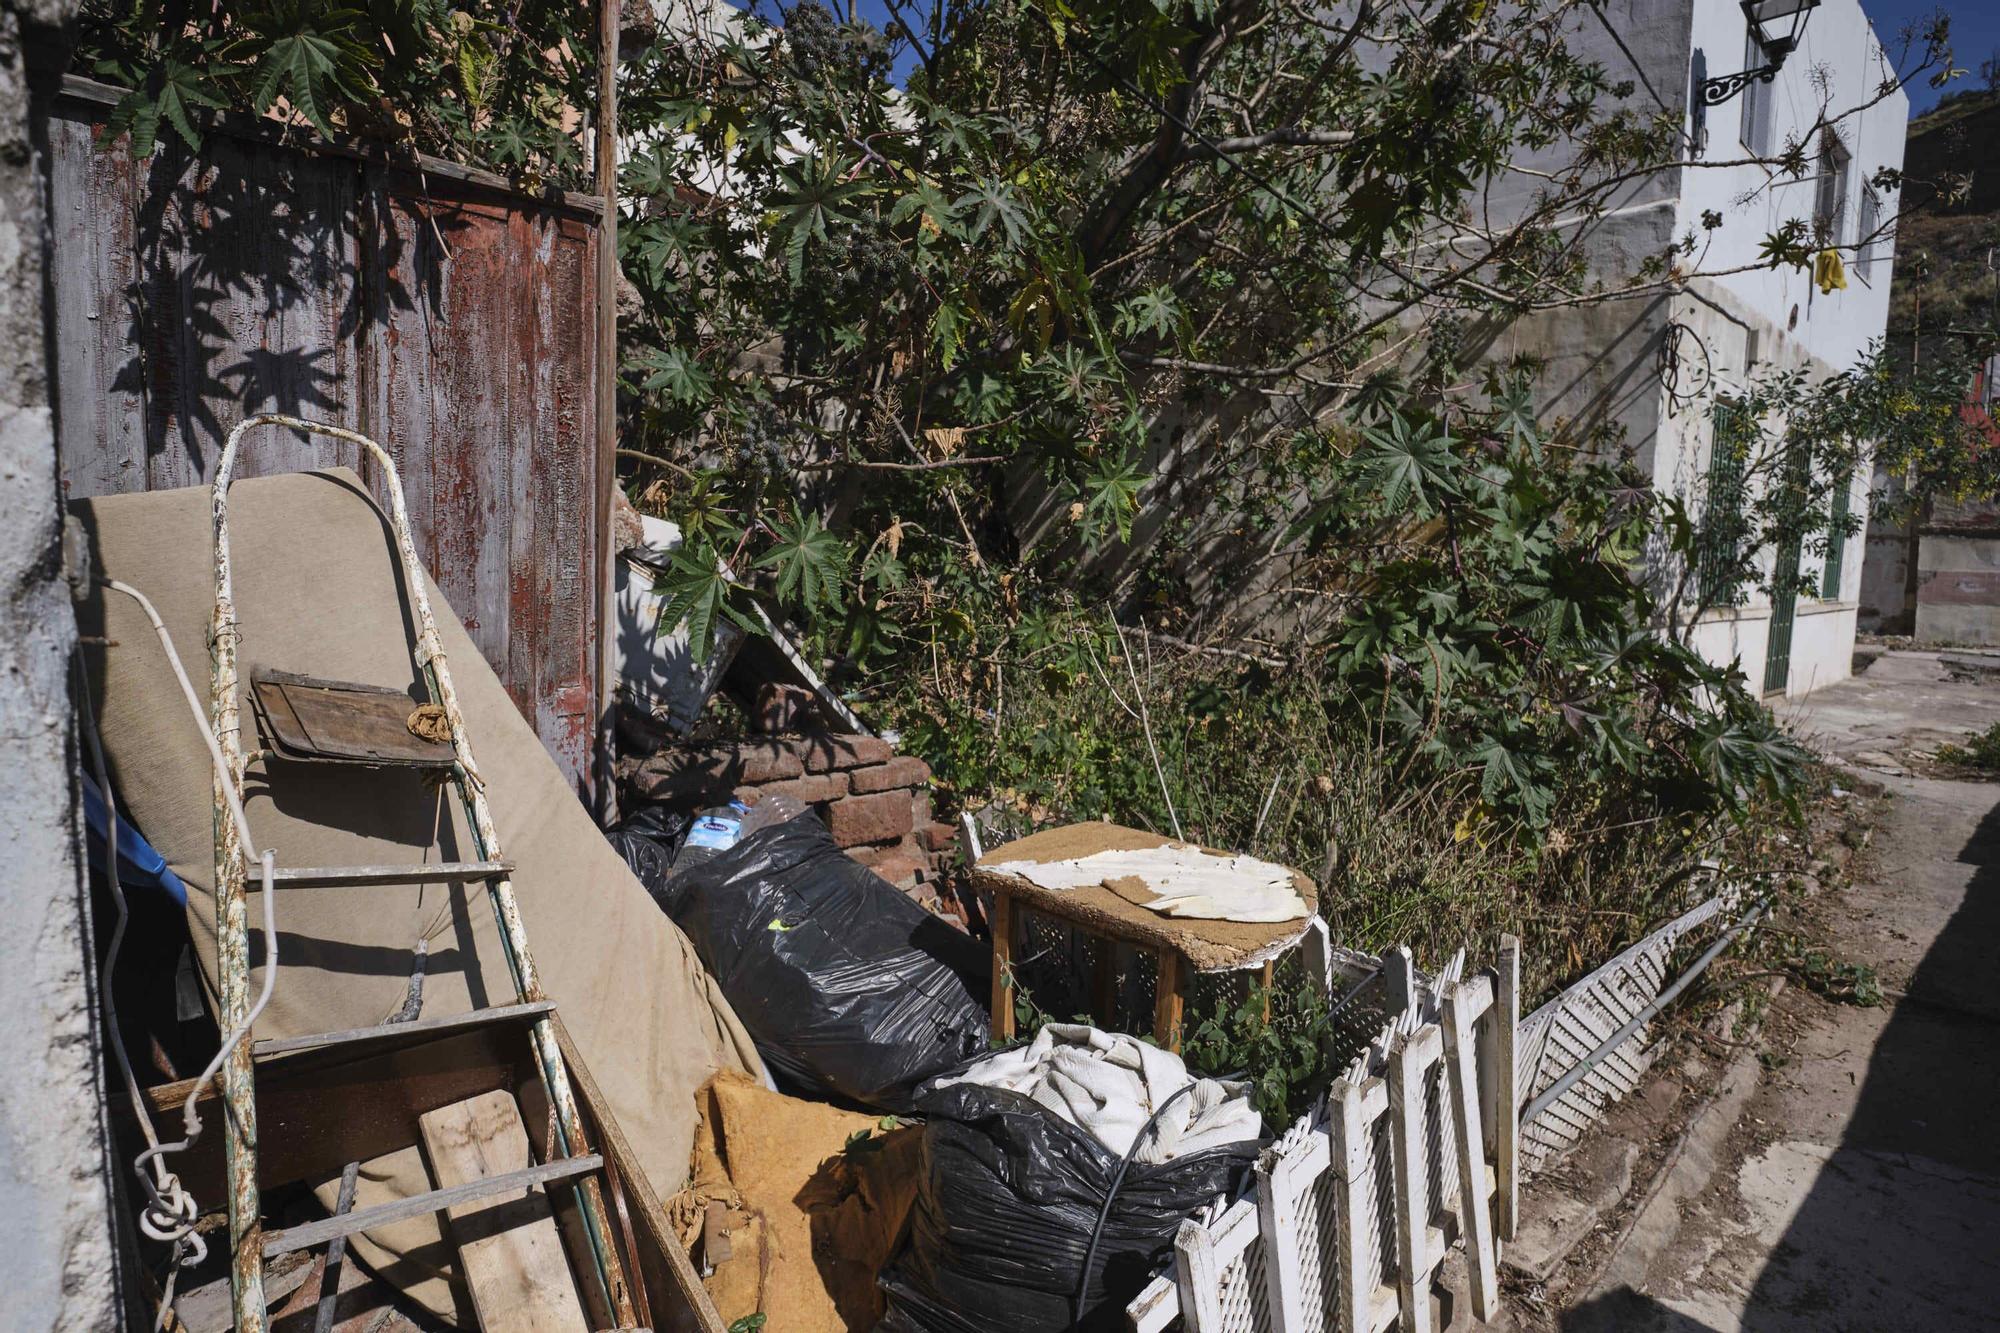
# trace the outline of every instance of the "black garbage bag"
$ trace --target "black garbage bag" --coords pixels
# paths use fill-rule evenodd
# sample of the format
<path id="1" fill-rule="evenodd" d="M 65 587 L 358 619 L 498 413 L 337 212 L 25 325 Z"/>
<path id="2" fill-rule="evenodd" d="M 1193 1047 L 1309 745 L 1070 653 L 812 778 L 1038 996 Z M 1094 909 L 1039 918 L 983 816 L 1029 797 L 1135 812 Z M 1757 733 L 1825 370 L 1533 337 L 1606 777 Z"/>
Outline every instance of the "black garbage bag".
<path id="1" fill-rule="evenodd" d="M 733 848 L 673 876 L 662 904 L 693 943 L 778 1081 L 799 1091 L 835 1097 L 893 1112 L 907 1111 L 916 1085 L 986 1049 L 989 957 L 979 945 L 843 854 L 815 815 L 808 814 L 747 833 Z"/>
<path id="2" fill-rule="evenodd" d="M 663 895 L 672 870 L 678 848 L 686 833 L 692 817 L 688 811 L 657 803 L 639 806 L 605 834 L 606 839 L 625 861 L 655 900 L 665 906 Z"/>
<path id="3" fill-rule="evenodd" d="M 1086 1255 L 1122 1158 L 1089 1133 L 1010 1090 L 959 1084 L 919 1089 L 913 1108 L 926 1118 L 921 1178 L 902 1249 L 879 1279 L 888 1304 L 876 1333 L 1011 1333 L 1070 1328 Z M 1250 1140 L 1157 1164 L 1130 1163 L 1102 1228 L 1076 1328 L 1105 1331 L 1124 1327 L 1123 1310 L 1170 1255 L 1179 1224 L 1211 1199 L 1242 1189 L 1264 1141 Z"/>

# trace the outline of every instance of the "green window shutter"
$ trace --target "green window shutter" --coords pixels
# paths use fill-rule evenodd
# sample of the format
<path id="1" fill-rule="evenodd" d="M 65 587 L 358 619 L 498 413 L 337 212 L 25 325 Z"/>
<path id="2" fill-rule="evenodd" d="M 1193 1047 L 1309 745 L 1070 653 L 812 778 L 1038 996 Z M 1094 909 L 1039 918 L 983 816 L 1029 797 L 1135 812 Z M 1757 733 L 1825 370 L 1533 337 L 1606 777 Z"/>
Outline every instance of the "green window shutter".
<path id="1" fill-rule="evenodd" d="M 1713 438 L 1696 553 L 1699 599 L 1703 606 L 1732 605 L 1737 601 L 1739 579 L 1737 567 L 1744 535 L 1745 481 L 1750 442 L 1755 428 L 1742 404 L 1730 399 L 1718 399 L 1712 412 Z"/>
<path id="2" fill-rule="evenodd" d="M 1836 485 L 1833 497 L 1822 583 L 1820 593 L 1822 600 L 1837 600 L 1840 594 L 1847 526 L 1851 507 L 1851 484 Z"/>

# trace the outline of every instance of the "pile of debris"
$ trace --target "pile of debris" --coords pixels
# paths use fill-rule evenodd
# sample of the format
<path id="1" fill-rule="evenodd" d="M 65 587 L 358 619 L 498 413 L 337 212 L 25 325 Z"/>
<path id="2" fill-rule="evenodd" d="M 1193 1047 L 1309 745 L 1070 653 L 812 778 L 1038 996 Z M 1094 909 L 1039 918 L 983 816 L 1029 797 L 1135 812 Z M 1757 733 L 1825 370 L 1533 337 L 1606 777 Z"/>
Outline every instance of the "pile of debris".
<path id="1" fill-rule="evenodd" d="M 954 846 L 954 829 L 932 818 L 928 765 L 918 757 L 896 754 L 889 740 L 862 733 L 817 733 L 669 745 L 643 757 L 628 757 L 620 765 L 630 797 L 647 802 L 700 808 L 736 800 L 750 807 L 769 797 L 789 797 L 814 808 L 846 855 L 922 901 L 931 901 Z"/>
<path id="2" fill-rule="evenodd" d="M 676 524 L 632 511 L 621 500 L 617 573 L 619 769 L 624 807 L 659 806 L 680 815 L 733 802 L 749 807 L 768 797 L 787 797 L 813 807 L 846 854 L 936 912 L 964 921 L 968 915 L 946 880 L 954 856 L 955 830 L 933 818 L 929 767 L 921 758 L 897 753 L 893 737 L 876 735 L 808 663 L 781 626 L 758 608 L 759 634 L 721 621 L 712 644 L 691 644 L 686 627 L 661 623 L 664 579 L 682 539 Z M 730 711 L 741 721 L 734 735 L 716 735 L 715 714 Z M 732 711 L 714 708 L 718 696 L 735 706 Z"/>

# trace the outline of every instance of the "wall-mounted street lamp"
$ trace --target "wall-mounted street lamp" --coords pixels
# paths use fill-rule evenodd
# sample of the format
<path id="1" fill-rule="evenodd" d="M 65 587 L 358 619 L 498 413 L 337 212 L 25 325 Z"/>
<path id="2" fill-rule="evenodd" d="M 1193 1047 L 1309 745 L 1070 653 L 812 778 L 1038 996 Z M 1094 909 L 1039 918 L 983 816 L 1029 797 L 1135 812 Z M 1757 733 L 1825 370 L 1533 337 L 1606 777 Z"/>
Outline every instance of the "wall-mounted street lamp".
<path id="1" fill-rule="evenodd" d="M 1705 80 L 1701 89 L 1702 103 L 1711 106 L 1721 104 L 1738 94 L 1752 80 L 1771 83 L 1787 58 L 1797 47 L 1811 12 L 1820 6 L 1821 0 L 1740 0 L 1750 33 L 1768 62 L 1757 68 Z"/>

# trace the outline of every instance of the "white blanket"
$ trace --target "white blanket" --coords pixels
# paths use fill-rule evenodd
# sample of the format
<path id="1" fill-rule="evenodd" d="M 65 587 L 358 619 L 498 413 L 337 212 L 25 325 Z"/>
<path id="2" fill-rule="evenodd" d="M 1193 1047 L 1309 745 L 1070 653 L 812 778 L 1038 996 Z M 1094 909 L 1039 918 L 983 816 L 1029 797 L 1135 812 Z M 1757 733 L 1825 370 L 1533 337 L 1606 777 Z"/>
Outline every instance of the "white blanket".
<path id="1" fill-rule="evenodd" d="M 1260 923 L 1274 923 L 1300 919 L 1309 914 L 1289 868 L 1246 855 L 1218 855 L 1189 844 L 1171 843 L 1152 848 L 1103 851 L 1080 857 L 1048 862 L 1013 861 L 981 866 L 986 870 L 1021 877 L 1046 890 L 1063 891 L 1129 878 L 1142 882 L 1157 895 L 1143 906 L 1169 916 Z"/>
<path id="2" fill-rule="evenodd" d="M 1125 1155 L 1155 1111 L 1192 1082 L 1194 1090 L 1175 1099 L 1132 1155 L 1137 1163 L 1156 1164 L 1212 1148 L 1261 1137 L 1262 1121 L 1249 1102 L 1245 1085 L 1191 1077 L 1180 1057 L 1124 1034 L 1107 1033 L 1085 1025 L 1048 1024 L 1027 1045 L 996 1054 L 938 1086 L 967 1083 L 1016 1091 L 1093 1135 L 1112 1152 Z"/>

